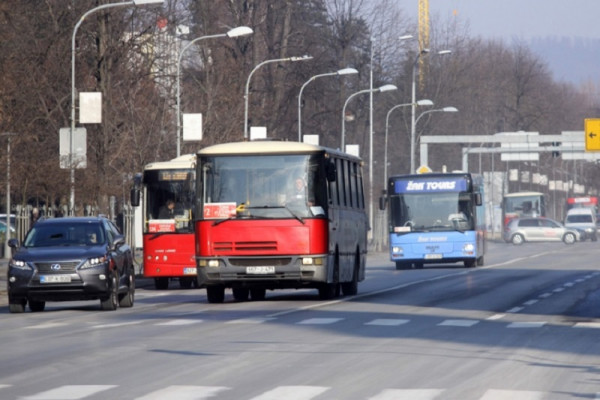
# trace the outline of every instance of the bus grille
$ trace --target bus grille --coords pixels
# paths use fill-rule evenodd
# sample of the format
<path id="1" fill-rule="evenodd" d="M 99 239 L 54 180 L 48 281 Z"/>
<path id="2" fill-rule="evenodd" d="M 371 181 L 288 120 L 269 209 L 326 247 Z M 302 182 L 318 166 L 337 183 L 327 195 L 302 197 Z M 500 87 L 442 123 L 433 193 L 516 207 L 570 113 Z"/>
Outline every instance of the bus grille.
<path id="1" fill-rule="evenodd" d="M 277 242 L 273 241 L 245 241 L 243 242 L 214 242 L 214 250 L 217 251 L 277 251 Z"/>
<path id="2" fill-rule="evenodd" d="M 288 257 L 282 258 L 229 258 L 229 261 L 232 266 L 240 267 L 255 266 L 263 266 L 267 265 L 272 266 L 286 266 L 291 263 L 292 259 Z"/>

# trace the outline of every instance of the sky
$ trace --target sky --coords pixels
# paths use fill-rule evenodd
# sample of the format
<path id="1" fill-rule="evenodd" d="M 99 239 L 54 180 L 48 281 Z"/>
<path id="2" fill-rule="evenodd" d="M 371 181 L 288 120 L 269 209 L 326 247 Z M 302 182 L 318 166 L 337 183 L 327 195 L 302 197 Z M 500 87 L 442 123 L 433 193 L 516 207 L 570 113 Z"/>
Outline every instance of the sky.
<path id="1" fill-rule="evenodd" d="M 514 40 L 530 42 L 532 50 L 548 63 L 556 78 L 576 83 L 589 79 L 600 81 L 600 66 L 596 67 L 600 58 L 600 0 L 429 0 L 430 21 L 439 18 L 442 22 L 452 18 L 458 18 L 457 22 L 468 24 L 471 35 L 492 39 L 503 39 L 509 44 Z M 418 0 L 401 0 L 400 6 L 411 19 L 418 20 Z M 547 39 L 543 46 L 540 39 Z M 550 38 L 556 41 L 548 44 Z"/>

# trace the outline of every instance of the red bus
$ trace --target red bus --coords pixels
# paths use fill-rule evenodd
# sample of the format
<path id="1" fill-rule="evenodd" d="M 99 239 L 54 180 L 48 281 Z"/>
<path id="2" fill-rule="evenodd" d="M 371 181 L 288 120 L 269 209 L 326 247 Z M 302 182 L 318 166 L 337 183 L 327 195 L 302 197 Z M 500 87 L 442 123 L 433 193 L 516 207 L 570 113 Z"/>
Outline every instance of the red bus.
<path id="1" fill-rule="evenodd" d="M 545 195 L 540 192 L 514 192 L 516 193 L 504 194 L 502 202 L 502 218 L 505 228 L 511 219 L 525 216 L 544 217 L 546 216 Z"/>
<path id="2" fill-rule="evenodd" d="M 329 299 L 341 295 L 354 295 L 365 275 L 368 221 L 365 211 L 361 159 L 345 153 L 311 144 L 293 142 L 253 141 L 213 145 L 197 152 L 196 216 L 196 251 L 199 282 L 206 287 L 208 302 L 223 303 L 226 288 L 231 288 L 234 299 L 238 301 L 265 299 L 266 290 L 316 288 L 321 299 Z"/>
<path id="3" fill-rule="evenodd" d="M 143 214 L 142 220 L 143 228 L 143 273 L 144 277 L 154 278 L 155 287 L 162 290 L 168 288 L 171 279 L 178 279 L 181 288 L 197 287 L 197 274 L 195 258 L 193 210 L 195 191 L 195 155 L 184 155 L 169 161 L 152 163 L 145 166 L 142 178 Z M 132 195 L 132 205 L 139 205 L 139 191 L 136 199 Z M 170 208 L 166 206 L 167 202 L 171 204 Z"/>

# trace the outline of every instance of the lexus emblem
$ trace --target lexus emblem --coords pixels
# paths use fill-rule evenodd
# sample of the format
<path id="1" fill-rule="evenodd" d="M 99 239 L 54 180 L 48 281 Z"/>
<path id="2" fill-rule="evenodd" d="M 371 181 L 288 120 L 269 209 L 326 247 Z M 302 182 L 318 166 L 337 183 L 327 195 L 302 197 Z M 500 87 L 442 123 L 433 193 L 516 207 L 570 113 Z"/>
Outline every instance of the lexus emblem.
<path id="1" fill-rule="evenodd" d="M 61 269 L 61 265 L 59 264 L 52 264 L 51 267 L 52 270 L 56 271 Z"/>

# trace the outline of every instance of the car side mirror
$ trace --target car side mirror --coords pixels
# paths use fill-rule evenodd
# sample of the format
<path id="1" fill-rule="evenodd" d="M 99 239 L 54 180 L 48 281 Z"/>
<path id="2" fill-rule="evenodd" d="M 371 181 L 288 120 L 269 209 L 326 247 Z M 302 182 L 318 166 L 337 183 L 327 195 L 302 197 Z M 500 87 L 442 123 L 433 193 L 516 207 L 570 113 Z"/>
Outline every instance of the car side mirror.
<path id="1" fill-rule="evenodd" d="M 15 249 L 19 247 L 19 240 L 15 238 L 11 238 L 13 239 L 9 239 L 8 244 L 9 247 Z"/>

